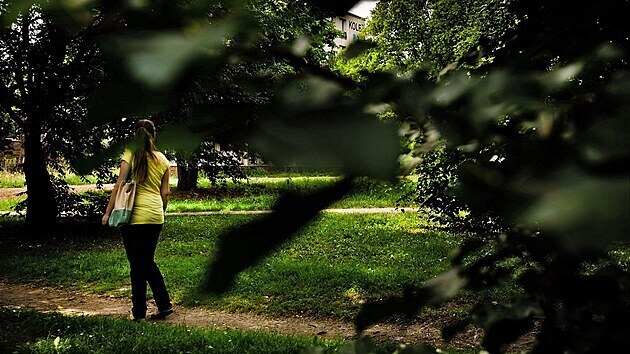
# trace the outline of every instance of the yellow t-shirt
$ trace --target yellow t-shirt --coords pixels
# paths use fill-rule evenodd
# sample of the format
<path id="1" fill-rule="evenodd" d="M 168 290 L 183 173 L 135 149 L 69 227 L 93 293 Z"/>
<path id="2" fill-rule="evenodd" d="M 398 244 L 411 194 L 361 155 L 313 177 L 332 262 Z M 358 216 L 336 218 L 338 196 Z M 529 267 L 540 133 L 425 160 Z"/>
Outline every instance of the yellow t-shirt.
<path id="1" fill-rule="evenodd" d="M 130 224 L 164 224 L 163 204 L 160 191 L 162 178 L 169 167 L 169 163 L 167 159 L 161 152 L 155 151 L 156 159 L 152 158 L 150 154 L 147 155 L 148 167 L 147 180 L 141 183 L 137 183 L 136 193 L 134 205 L 131 217 Z M 121 159 L 131 165 L 132 159 L 132 150 L 125 150 Z"/>

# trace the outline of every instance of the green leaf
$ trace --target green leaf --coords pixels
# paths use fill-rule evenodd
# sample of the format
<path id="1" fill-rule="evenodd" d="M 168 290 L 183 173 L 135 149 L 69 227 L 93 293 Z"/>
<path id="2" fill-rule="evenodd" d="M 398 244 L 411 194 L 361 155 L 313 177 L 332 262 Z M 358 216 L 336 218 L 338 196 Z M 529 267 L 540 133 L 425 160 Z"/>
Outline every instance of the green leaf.
<path id="1" fill-rule="evenodd" d="M 432 293 L 432 297 L 430 300 L 430 304 L 439 304 L 452 298 L 467 284 L 467 280 L 462 276 L 457 268 L 453 268 L 428 281 L 423 284 L 423 288 L 430 289 Z"/>
<path id="2" fill-rule="evenodd" d="M 253 141 L 253 145 L 265 158 L 280 164 L 288 164 L 295 162 L 304 166 L 316 168 L 324 168 L 331 167 L 340 168 L 345 174 L 353 176 L 366 176 L 383 179 L 392 179 L 398 171 L 398 164 L 397 160 L 400 148 L 394 127 L 373 119 L 356 115 L 354 121 L 320 121 L 302 122 L 298 124 L 286 122 L 265 122 Z"/>
<path id="3" fill-rule="evenodd" d="M 87 123 L 91 126 L 98 126 L 104 123 L 119 119 L 126 116 L 144 116 L 161 111 L 167 108 L 174 98 L 163 93 L 148 90 L 135 82 L 130 82 L 124 78 L 116 78 L 115 81 L 111 81 L 102 83 L 96 92 L 87 98 L 88 112 Z"/>
<path id="4" fill-rule="evenodd" d="M 396 354 L 433 354 L 442 353 L 441 351 L 437 351 L 436 349 L 429 345 L 422 343 L 414 346 L 400 345 L 402 346 L 393 353 Z"/>
<path id="5" fill-rule="evenodd" d="M 548 85 L 551 88 L 559 88 L 567 84 L 583 71 L 585 64 L 584 62 L 577 62 L 561 67 L 555 68 L 545 77 L 544 84 Z"/>
<path id="6" fill-rule="evenodd" d="M 133 140 L 125 140 L 111 145 L 104 150 L 100 151 L 95 151 L 92 155 L 83 157 L 83 158 L 71 161 L 72 166 L 75 168 L 80 175 L 87 175 L 92 173 L 96 168 L 100 164 L 104 161 L 108 159 L 119 159 L 124 148 L 130 144 Z"/>
<path id="7" fill-rule="evenodd" d="M 363 112 L 364 105 L 343 93 L 342 88 L 333 81 L 308 77 L 303 80 L 295 80 L 283 88 L 279 96 L 279 103 L 269 110 L 267 119 L 262 119 L 251 139 L 252 145 L 266 160 L 280 164 L 288 164 L 297 163 L 303 166 L 318 168 L 339 168 L 346 174 L 352 176 L 368 176 L 383 179 L 392 179 L 399 171 L 398 157 L 400 152 L 400 142 L 395 124 L 382 122 L 375 116 Z"/>
<path id="8" fill-rule="evenodd" d="M 617 168 L 624 167 L 619 165 L 628 163 L 630 152 L 630 120 L 627 119 L 627 115 L 623 115 L 616 118 L 608 119 L 602 119 L 591 126 L 586 133 L 584 139 L 584 144 L 580 145 L 584 159 L 589 162 L 598 165 L 610 164 Z"/>
<path id="9" fill-rule="evenodd" d="M 630 233 L 630 204 L 629 200 L 630 192 L 630 184 L 627 177 L 612 178 L 594 177 L 573 169 L 568 169 L 559 173 L 549 180 L 538 185 L 542 192 L 539 198 L 529 209 L 524 212 L 523 220 L 529 227 L 538 227 L 557 236 L 565 248 L 575 252 L 597 248 L 608 248 L 613 241 L 628 240 Z"/>
<path id="10" fill-rule="evenodd" d="M 371 41 L 363 40 L 357 40 L 347 47 L 347 49 L 343 52 L 343 56 L 347 59 L 352 59 L 357 57 L 369 50 L 376 47 L 376 43 Z"/>
<path id="11" fill-rule="evenodd" d="M 166 150 L 175 151 L 186 156 L 193 153 L 199 146 L 207 136 L 206 132 L 202 131 L 196 131 L 184 125 L 173 123 L 175 124 L 170 124 L 162 128 L 162 132 L 156 136 L 156 146 L 158 146 L 160 150 Z"/>
<path id="12" fill-rule="evenodd" d="M 355 326 L 360 333 L 371 325 L 393 315 L 402 314 L 409 316 L 413 315 L 426 306 L 434 306 L 442 303 L 452 298 L 467 284 L 468 280 L 462 276 L 458 268 L 452 268 L 452 269 L 426 282 L 418 290 L 408 289 L 403 297 L 395 298 L 390 298 L 383 301 L 374 302 L 363 305 L 359 313 L 355 318 Z"/>
<path id="13" fill-rule="evenodd" d="M 225 48 L 230 35 L 234 35 L 242 24 L 238 18 L 229 18 L 221 22 L 200 28 L 192 27 L 187 31 L 169 32 L 158 32 L 135 37 L 129 36 L 122 38 L 111 39 L 108 44 L 110 53 L 123 53 L 123 59 L 132 77 L 153 89 L 159 89 L 168 87 L 187 69 L 196 61 L 219 56 Z"/>
<path id="14" fill-rule="evenodd" d="M 324 352 L 323 348 L 319 347 L 310 347 L 300 350 L 299 354 L 324 354 Z"/>
<path id="15" fill-rule="evenodd" d="M 314 76 L 307 76 L 297 80 L 293 80 L 279 89 L 279 98 L 284 106 L 291 110 L 299 111 L 311 108 L 316 108 L 330 105 L 335 103 L 339 96 L 343 94 L 343 88 L 338 83 Z"/>
<path id="16" fill-rule="evenodd" d="M 377 348 L 372 338 L 367 336 L 362 337 L 346 344 L 338 351 L 338 354 L 373 354 L 377 353 Z"/>
<path id="17" fill-rule="evenodd" d="M 499 352 L 503 346 L 514 341 L 519 337 L 528 332 L 532 329 L 534 322 L 534 316 L 542 314 L 539 304 L 525 297 L 517 298 L 511 305 L 496 305 L 488 304 L 478 305 L 473 311 L 471 318 L 473 322 L 486 331 L 482 344 L 490 353 Z"/>

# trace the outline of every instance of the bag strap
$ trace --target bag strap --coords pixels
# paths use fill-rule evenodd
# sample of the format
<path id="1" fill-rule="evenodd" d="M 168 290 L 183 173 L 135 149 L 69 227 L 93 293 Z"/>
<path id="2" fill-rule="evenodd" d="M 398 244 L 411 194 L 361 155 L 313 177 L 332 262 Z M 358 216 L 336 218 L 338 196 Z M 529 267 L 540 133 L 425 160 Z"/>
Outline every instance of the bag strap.
<path id="1" fill-rule="evenodd" d="M 130 180 L 129 175 L 130 175 L 133 168 L 133 162 L 135 153 L 133 152 L 132 151 L 129 165 L 129 167 L 124 178 L 123 183 L 125 183 Z M 131 177 L 131 181 L 134 181 L 133 177 L 132 179 Z"/>

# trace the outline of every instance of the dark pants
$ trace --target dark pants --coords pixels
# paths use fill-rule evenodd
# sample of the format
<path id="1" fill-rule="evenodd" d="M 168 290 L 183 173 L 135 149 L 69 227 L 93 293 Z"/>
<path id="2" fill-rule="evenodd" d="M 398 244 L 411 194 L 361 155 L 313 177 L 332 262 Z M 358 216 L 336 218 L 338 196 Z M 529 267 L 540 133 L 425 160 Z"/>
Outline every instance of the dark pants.
<path id="1" fill-rule="evenodd" d="M 145 318 L 147 309 L 146 302 L 147 282 L 150 285 L 158 310 L 163 311 L 172 308 L 169 296 L 164 283 L 163 277 L 159 269 L 154 260 L 154 257 L 159 235 L 162 228 L 162 224 L 143 224 L 139 225 L 126 225 L 121 230 L 127 257 L 130 264 L 130 274 L 132 289 L 132 313 L 134 318 Z"/>

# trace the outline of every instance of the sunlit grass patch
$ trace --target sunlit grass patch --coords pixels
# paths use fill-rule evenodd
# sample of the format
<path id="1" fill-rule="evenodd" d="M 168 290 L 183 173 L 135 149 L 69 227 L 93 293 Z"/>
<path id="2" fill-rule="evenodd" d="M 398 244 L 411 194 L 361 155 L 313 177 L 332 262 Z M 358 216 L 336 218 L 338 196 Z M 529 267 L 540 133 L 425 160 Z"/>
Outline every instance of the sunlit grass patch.
<path id="1" fill-rule="evenodd" d="M 231 211 L 254 210 L 268 210 L 272 208 L 275 201 L 276 201 L 276 197 L 269 195 L 258 195 L 260 196 L 239 197 L 235 198 L 213 199 L 182 199 L 174 198 L 169 201 L 167 212 L 187 212 L 210 211 Z"/>
<path id="2" fill-rule="evenodd" d="M 73 174 L 68 175 L 63 178 L 65 182 L 70 185 L 78 185 L 93 184 L 97 183 L 97 179 L 96 177 L 91 175 L 81 176 Z"/>
<path id="3" fill-rule="evenodd" d="M 25 179 L 23 174 L 19 173 L 3 171 L 0 171 L 0 188 L 20 188 L 25 186 Z"/>
<path id="4" fill-rule="evenodd" d="M 271 209 L 279 197 L 284 193 L 307 194 L 335 183 L 337 177 L 323 178 L 299 177 L 301 178 L 271 179 L 263 179 L 251 180 L 247 183 L 229 183 L 224 186 L 218 186 L 203 188 L 193 192 L 180 192 L 174 189 L 167 211 L 172 212 L 251 210 L 266 210 Z M 359 179 L 354 183 L 354 187 L 350 194 L 329 206 L 333 208 L 357 208 L 402 207 L 413 207 L 414 203 L 403 198 L 413 190 L 413 184 L 407 180 L 402 180 L 397 183 L 392 183 L 367 179 Z"/>
<path id="5" fill-rule="evenodd" d="M 21 196 L 14 197 L 0 198 L 0 211 L 12 211 L 16 204 L 26 199 L 26 196 L 23 195 Z"/>

